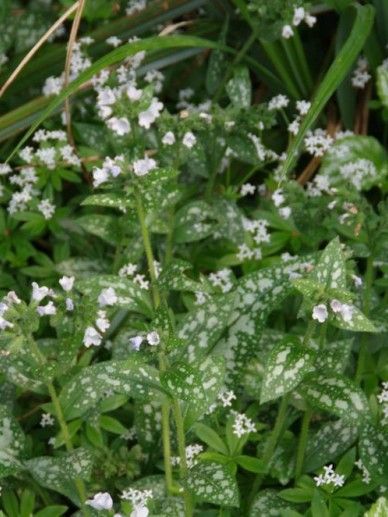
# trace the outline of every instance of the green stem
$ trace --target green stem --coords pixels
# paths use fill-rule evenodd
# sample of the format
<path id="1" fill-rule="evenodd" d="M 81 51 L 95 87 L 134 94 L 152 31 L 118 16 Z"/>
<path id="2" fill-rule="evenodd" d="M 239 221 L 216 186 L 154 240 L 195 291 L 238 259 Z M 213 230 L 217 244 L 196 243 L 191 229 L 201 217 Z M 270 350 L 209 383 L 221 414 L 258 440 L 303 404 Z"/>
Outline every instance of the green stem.
<path id="1" fill-rule="evenodd" d="M 370 312 L 371 298 L 372 292 L 372 288 L 374 277 L 374 273 L 373 262 L 374 258 L 373 255 L 370 255 L 367 260 L 365 276 L 364 282 L 365 282 L 364 290 L 363 295 L 363 310 L 364 314 L 368 317 Z M 356 371 L 355 380 L 358 384 L 361 380 L 365 369 L 365 364 L 367 359 L 368 351 L 368 336 L 365 332 L 361 338 L 360 349 Z"/>
<path id="2" fill-rule="evenodd" d="M 182 481 L 187 477 L 188 471 L 186 456 L 185 437 L 184 426 L 184 422 L 179 402 L 177 399 L 174 399 L 173 405 L 173 409 L 177 433 L 177 438 L 179 455 L 180 459 L 180 475 Z M 185 509 L 185 517 L 191 517 L 193 514 L 193 502 L 191 494 L 186 490 L 184 491 Z"/>
<path id="3" fill-rule="evenodd" d="M 62 408 L 53 383 L 51 381 L 47 383 L 47 387 L 54 409 L 63 437 L 67 451 L 71 453 L 74 449 L 68 427 L 63 414 Z M 30 334 L 27 339 L 30 349 L 33 355 L 40 364 L 43 365 L 47 362 L 46 358 L 39 348 L 36 342 Z M 74 480 L 80 499 L 82 510 L 85 515 L 89 515 L 89 510 L 85 507 L 86 495 L 86 491 L 84 483 L 82 479 L 78 478 Z"/>
<path id="4" fill-rule="evenodd" d="M 296 461 L 295 474 L 295 479 L 299 478 L 302 472 L 305 454 L 307 443 L 309 428 L 310 423 L 312 415 L 312 410 L 309 408 L 307 408 L 303 416 L 301 428 L 298 445 Z"/>
<path id="5" fill-rule="evenodd" d="M 270 436 L 265 446 L 263 454 L 263 463 L 267 465 L 270 461 L 275 451 L 278 442 L 282 434 L 287 414 L 288 403 L 289 399 L 289 395 L 287 393 L 282 399 L 280 403 L 274 427 Z M 261 475 L 257 475 L 252 485 L 251 491 L 248 500 L 248 511 L 253 503 L 253 500 L 262 483 L 264 479 L 264 475 L 259 474 Z"/>

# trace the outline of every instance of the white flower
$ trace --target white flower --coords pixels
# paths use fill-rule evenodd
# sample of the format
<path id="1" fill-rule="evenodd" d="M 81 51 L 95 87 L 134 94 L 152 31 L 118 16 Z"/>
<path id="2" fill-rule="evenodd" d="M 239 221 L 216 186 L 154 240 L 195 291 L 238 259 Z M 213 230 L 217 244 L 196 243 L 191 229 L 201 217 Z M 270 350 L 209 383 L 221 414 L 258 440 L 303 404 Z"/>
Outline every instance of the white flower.
<path id="1" fill-rule="evenodd" d="M 173 145 L 175 142 L 176 141 L 174 133 L 172 131 L 168 131 L 163 137 L 162 139 L 162 143 L 165 145 Z"/>
<path id="2" fill-rule="evenodd" d="M 66 298 L 65 303 L 67 312 L 68 311 L 73 311 L 74 309 L 74 303 L 72 299 L 70 298 Z"/>
<path id="3" fill-rule="evenodd" d="M 51 291 L 48 287 L 44 286 L 40 287 L 36 282 L 32 282 L 32 299 L 35 301 L 39 302 L 42 300 L 51 293 Z"/>
<path id="4" fill-rule="evenodd" d="M 108 119 L 106 123 L 108 127 L 109 128 L 118 135 L 122 136 L 130 132 L 130 124 L 128 120 L 124 117 L 119 118 L 115 117 L 111 117 L 113 118 Z"/>
<path id="5" fill-rule="evenodd" d="M 294 26 L 297 26 L 304 20 L 305 16 L 305 9 L 302 7 L 296 7 L 294 10 L 293 22 L 292 22 Z"/>
<path id="6" fill-rule="evenodd" d="M 296 102 L 296 108 L 299 113 L 299 114 L 303 116 L 307 114 L 311 106 L 311 102 L 303 100 L 301 100 Z"/>
<path id="7" fill-rule="evenodd" d="M 314 481 L 315 481 L 317 486 L 327 485 L 331 484 L 336 487 L 340 487 L 344 485 L 345 481 L 345 476 L 337 474 L 334 470 L 333 465 L 323 466 L 324 470 L 324 474 L 320 474 L 319 476 L 314 477 Z"/>
<path id="8" fill-rule="evenodd" d="M 94 346 L 98 346 L 100 345 L 102 341 L 102 337 L 100 333 L 93 327 L 90 326 L 86 328 L 83 340 L 83 344 L 87 347 Z"/>
<path id="9" fill-rule="evenodd" d="M 98 302 L 100 306 L 100 307 L 111 306 L 115 305 L 117 303 L 118 299 L 118 298 L 115 291 L 112 287 L 108 287 L 110 288 L 103 289 L 100 294 L 98 298 Z"/>
<path id="10" fill-rule="evenodd" d="M 121 40 L 116 36 L 111 36 L 105 40 L 107 44 L 112 46 L 115 48 L 122 44 L 122 40 Z"/>
<path id="11" fill-rule="evenodd" d="M 132 263 L 129 263 L 121 267 L 118 274 L 122 277 L 129 276 L 133 276 L 137 270 L 137 265 Z"/>
<path id="12" fill-rule="evenodd" d="M 127 97 L 132 101 L 138 101 L 141 97 L 143 92 L 141 89 L 137 89 L 133 84 L 131 84 L 127 87 L 126 91 Z"/>
<path id="13" fill-rule="evenodd" d="M 143 341 L 143 337 L 141 336 L 133 336 L 135 337 L 131 337 L 130 340 L 132 347 L 135 351 L 139 351 L 141 345 Z"/>
<path id="14" fill-rule="evenodd" d="M 195 145 L 197 140 L 195 136 L 191 131 L 185 133 L 182 142 L 182 144 L 189 149 L 190 149 Z"/>
<path id="15" fill-rule="evenodd" d="M 305 16 L 304 20 L 308 27 L 312 28 L 315 24 L 317 20 L 318 19 L 314 16 L 307 13 Z"/>
<path id="16" fill-rule="evenodd" d="M 362 278 L 358 276 L 353 274 L 352 277 L 354 284 L 356 288 L 361 287 L 363 283 Z"/>
<path id="17" fill-rule="evenodd" d="M 95 494 L 93 498 L 94 499 L 87 500 L 85 504 L 86 504 L 97 510 L 108 510 L 112 509 L 113 505 L 113 501 L 112 498 L 109 493 L 105 492 L 104 493 L 100 492 L 96 494 Z"/>
<path id="18" fill-rule="evenodd" d="M 330 306 L 334 313 L 340 313 L 342 310 L 342 303 L 339 301 L 335 299 L 334 299 L 330 302 Z"/>
<path id="19" fill-rule="evenodd" d="M 131 512 L 130 517 L 148 517 L 149 513 L 149 511 L 147 507 L 145 506 L 137 506 L 139 507 L 135 507 L 133 511 Z"/>
<path id="20" fill-rule="evenodd" d="M 288 130 L 291 134 L 295 136 L 298 132 L 300 127 L 300 121 L 298 117 L 292 121 L 288 126 Z"/>
<path id="21" fill-rule="evenodd" d="M 46 220 L 51 219 L 55 211 L 55 205 L 52 204 L 49 199 L 43 199 L 38 205 L 38 209 L 43 215 Z"/>
<path id="22" fill-rule="evenodd" d="M 139 113 L 138 118 L 139 125 L 147 129 L 149 129 L 152 123 L 159 117 L 161 112 L 163 108 L 163 104 L 157 98 L 153 98 L 151 103 L 147 110 Z"/>
<path id="23" fill-rule="evenodd" d="M 41 427 L 51 426 L 54 425 L 55 421 L 51 414 L 49 413 L 43 413 L 41 417 L 41 419 L 40 423 Z"/>
<path id="24" fill-rule="evenodd" d="M 326 305 L 322 304 L 319 304 L 313 308 L 312 318 L 317 321 L 321 323 L 325 322 L 326 321 L 328 317 L 328 313 Z"/>
<path id="25" fill-rule="evenodd" d="M 255 190 L 255 186 L 249 183 L 244 183 L 246 184 L 243 184 L 240 190 L 240 195 L 243 196 L 250 195 L 254 194 Z"/>
<path id="26" fill-rule="evenodd" d="M 256 427 L 253 421 L 246 416 L 245 414 L 239 413 L 232 411 L 235 418 L 233 425 L 232 424 L 233 433 L 240 438 L 246 434 L 256 431 Z"/>
<path id="27" fill-rule="evenodd" d="M 155 160 L 146 156 L 142 159 L 136 160 L 133 164 L 134 173 L 138 176 L 143 176 L 147 174 L 152 170 L 156 168 L 157 164 Z"/>
<path id="28" fill-rule="evenodd" d="M 59 283 L 63 289 L 64 291 L 68 292 L 72 290 L 74 284 L 75 278 L 74 276 L 70 277 L 64 276 L 59 280 Z"/>
<path id="29" fill-rule="evenodd" d="M 287 39 L 291 38 L 294 34 L 292 27 L 289 25 L 284 25 L 282 29 L 282 37 L 286 39 Z"/>
<path id="30" fill-rule="evenodd" d="M 272 195 L 272 200 L 277 208 L 278 207 L 285 201 L 285 200 L 282 189 L 278 189 L 274 191 Z"/>
<path id="31" fill-rule="evenodd" d="M 291 207 L 285 206 L 287 207 L 283 207 L 279 208 L 279 213 L 282 218 L 287 219 L 289 218 L 292 212 Z"/>
<path id="32" fill-rule="evenodd" d="M 149 345 L 154 346 L 158 345 L 160 342 L 160 338 L 159 334 L 155 331 L 151 331 L 153 332 L 148 333 L 146 337 L 149 344 Z"/>
<path id="33" fill-rule="evenodd" d="M 231 406 L 232 400 L 234 400 L 237 398 L 236 397 L 235 393 L 231 390 L 225 390 L 218 395 L 218 399 L 219 399 L 223 407 L 227 407 Z"/>
<path id="34" fill-rule="evenodd" d="M 104 332 L 109 328 L 110 324 L 110 323 L 106 316 L 106 312 L 103 310 L 99 310 L 97 314 L 98 316 L 96 320 L 96 325 L 98 329 L 102 332 Z"/>
<path id="35" fill-rule="evenodd" d="M 108 181 L 109 177 L 109 176 L 108 172 L 104 169 L 95 167 L 93 171 L 93 187 L 97 188 L 99 186 L 104 183 Z"/>
<path id="36" fill-rule="evenodd" d="M 6 330 L 8 328 L 13 328 L 14 325 L 3 318 L 3 316 L 0 316 L 0 330 Z"/>
<path id="37" fill-rule="evenodd" d="M 56 308 L 51 300 L 44 306 L 38 306 L 36 310 L 40 316 L 51 315 L 55 315 L 56 313 Z"/>

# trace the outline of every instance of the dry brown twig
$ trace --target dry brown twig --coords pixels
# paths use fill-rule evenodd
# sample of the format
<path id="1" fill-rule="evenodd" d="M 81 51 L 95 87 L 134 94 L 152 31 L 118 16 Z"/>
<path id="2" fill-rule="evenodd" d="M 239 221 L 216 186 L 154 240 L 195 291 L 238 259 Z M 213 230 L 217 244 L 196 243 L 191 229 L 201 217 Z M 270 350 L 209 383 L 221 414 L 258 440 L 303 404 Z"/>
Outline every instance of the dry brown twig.
<path id="1" fill-rule="evenodd" d="M 77 9 L 79 5 L 79 1 L 76 1 L 47 31 L 39 40 L 29 52 L 25 56 L 0 89 L 0 98 L 13 82 L 22 70 L 28 63 L 36 53 L 39 49 L 73 12 Z"/>

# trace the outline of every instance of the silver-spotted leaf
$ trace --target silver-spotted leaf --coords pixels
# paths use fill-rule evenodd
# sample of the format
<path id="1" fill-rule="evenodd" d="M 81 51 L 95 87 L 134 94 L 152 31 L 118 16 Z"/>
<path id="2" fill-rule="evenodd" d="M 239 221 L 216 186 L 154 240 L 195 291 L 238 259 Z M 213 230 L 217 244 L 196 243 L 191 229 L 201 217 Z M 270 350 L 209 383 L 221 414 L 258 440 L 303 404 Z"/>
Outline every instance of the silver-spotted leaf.
<path id="1" fill-rule="evenodd" d="M 196 465 L 190 469 L 185 483 L 188 490 L 194 494 L 199 500 L 219 505 L 237 507 L 239 503 L 238 489 L 236 479 L 226 466 L 217 463 L 209 462 L 203 462 Z"/>
<path id="2" fill-rule="evenodd" d="M 188 364 L 181 362 L 174 364 L 171 368 L 166 371 L 161 373 L 160 378 L 161 384 L 174 396 L 181 400 L 190 401 L 197 401 L 200 403 L 206 400 L 205 395 L 205 391 L 202 382 L 202 377 L 198 369 Z"/>
<path id="3" fill-rule="evenodd" d="M 366 422 L 361 431 L 359 442 L 359 452 L 362 462 L 372 477 L 372 479 L 383 480 L 388 480 L 388 434 L 386 428 L 376 426 L 369 422 Z"/>
<path id="4" fill-rule="evenodd" d="M 294 389 L 308 373 L 311 373 L 314 369 L 313 361 L 315 355 L 312 350 L 303 346 L 299 338 L 292 336 L 286 338 L 273 348 L 269 355 L 264 372 L 261 395 L 261 403 L 278 398 Z"/>

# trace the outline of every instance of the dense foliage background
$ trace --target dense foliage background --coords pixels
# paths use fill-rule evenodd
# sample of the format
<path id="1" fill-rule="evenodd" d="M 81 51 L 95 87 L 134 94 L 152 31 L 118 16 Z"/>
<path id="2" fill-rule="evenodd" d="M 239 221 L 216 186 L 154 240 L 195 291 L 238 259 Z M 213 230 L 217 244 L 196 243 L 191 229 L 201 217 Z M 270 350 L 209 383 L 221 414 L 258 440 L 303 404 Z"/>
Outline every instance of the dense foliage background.
<path id="1" fill-rule="evenodd" d="M 335 0 L 106 0 L 2 0 L 0 7 L 0 494 L 1 515 L 12 517 L 77 515 L 168 516 L 388 517 L 388 290 L 388 165 L 386 148 L 388 135 L 388 1 Z"/>

